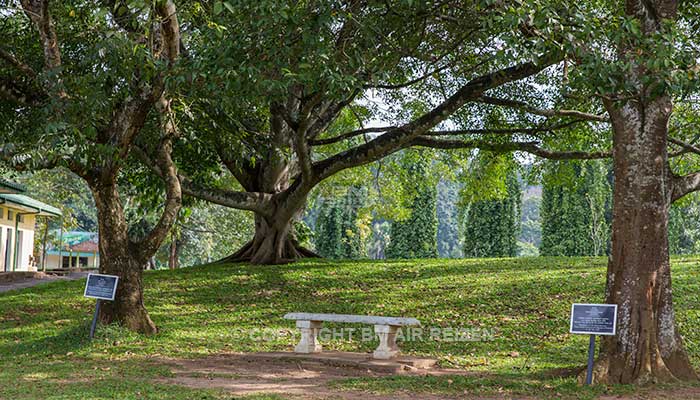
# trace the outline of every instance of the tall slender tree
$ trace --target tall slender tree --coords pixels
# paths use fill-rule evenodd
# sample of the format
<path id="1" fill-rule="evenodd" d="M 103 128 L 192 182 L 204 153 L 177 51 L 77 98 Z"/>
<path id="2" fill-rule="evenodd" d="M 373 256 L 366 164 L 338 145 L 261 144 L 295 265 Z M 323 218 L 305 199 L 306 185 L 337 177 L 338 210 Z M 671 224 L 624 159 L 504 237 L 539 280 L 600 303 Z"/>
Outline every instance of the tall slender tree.
<path id="1" fill-rule="evenodd" d="M 520 232 L 520 215 L 522 193 L 515 170 L 506 176 L 506 189 L 503 197 L 495 199 L 484 199 L 473 202 L 467 205 L 467 209 L 464 213 L 464 223 L 463 234 L 464 238 L 463 253 L 465 257 L 513 257 L 517 255 L 517 238 Z"/>
<path id="2" fill-rule="evenodd" d="M 390 241 L 385 252 L 386 258 L 434 258 L 438 257 L 437 243 L 436 187 L 432 186 L 423 186 L 416 192 L 411 205 L 409 217 L 405 220 L 391 222 Z"/>
<path id="3" fill-rule="evenodd" d="M 361 233 L 358 226 L 358 211 L 363 205 L 366 194 L 366 189 L 358 186 L 350 186 L 343 197 L 337 198 L 324 199 L 316 224 L 316 231 L 314 236 L 315 248 L 320 256 L 339 259 L 356 259 L 365 256 L 365 247 Z"/>
<path id="4" fill-rule="evenodd" d="M 596 160 L 585 162 L 569 162 L 548 167 L 543 179 L 542 210 L 542 241 L 539 254 L 546 256 L 598 256 L 606 254 L 608 250 L 610 223 L 609 219 L 612 196 L 612 190 L 608 181 L 608 169 L 606 164 Z"/>

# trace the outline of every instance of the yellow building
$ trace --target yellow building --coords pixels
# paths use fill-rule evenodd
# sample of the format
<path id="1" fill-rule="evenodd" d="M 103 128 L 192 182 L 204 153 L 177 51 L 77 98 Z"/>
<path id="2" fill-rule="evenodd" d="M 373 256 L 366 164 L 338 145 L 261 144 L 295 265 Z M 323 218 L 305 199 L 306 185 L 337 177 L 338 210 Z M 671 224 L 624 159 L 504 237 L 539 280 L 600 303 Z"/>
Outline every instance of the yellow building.
<path id="1" fill-rule="evenodd" d="M 47 217 L 61 217 L 61 210 L 20 193 L 27 191 L 24 187 L 15 183 L 0 179 L 0 272 L 21 271 L 28 271 L 35 270 L 37 261 L 34 257 L 34 248 L 36 217 L 42 216 Z"/>

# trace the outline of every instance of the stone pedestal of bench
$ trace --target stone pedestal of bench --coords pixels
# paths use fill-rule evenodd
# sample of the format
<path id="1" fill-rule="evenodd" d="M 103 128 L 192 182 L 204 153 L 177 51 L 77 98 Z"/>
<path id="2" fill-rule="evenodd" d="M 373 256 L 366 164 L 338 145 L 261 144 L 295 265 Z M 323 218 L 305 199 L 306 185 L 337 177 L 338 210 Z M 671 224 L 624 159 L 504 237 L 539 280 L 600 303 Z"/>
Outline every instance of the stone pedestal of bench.
<path id="1" fill-rule="evenodd" d="M 293 313 L 289 313 L 284 316 L 285 319 L 296 320 L 296 326 L 301 330 L 301 337 L 300 341 L 295 348 L 295 353 L 321 353 L 322 347 L 318 340 L 318 334 L 323 322 L 361 323 L 374 325 L 374 330 L 379 339 L 379 344 L 373 353 L 373 358 L 378 359 L 390 359 L 396 357 L 400 352 L 396 340 L 397 330 L 402 327 L 407 326 L 419 326 L 420 322 L 414 318 L 389 317 L 335 314 Z"/>
<path id="2" fill-rule="evenodd" d="M 318 333 L 322 325 L 322 322 L 317 321 L 299 320 L 296 323 L 296 327 L 300 329 L 301 333 L 301 341 L 296 345 L 295 350 L 296 353 L 318 353 L 322 351 L 322 347 L 318 340 Z"/>

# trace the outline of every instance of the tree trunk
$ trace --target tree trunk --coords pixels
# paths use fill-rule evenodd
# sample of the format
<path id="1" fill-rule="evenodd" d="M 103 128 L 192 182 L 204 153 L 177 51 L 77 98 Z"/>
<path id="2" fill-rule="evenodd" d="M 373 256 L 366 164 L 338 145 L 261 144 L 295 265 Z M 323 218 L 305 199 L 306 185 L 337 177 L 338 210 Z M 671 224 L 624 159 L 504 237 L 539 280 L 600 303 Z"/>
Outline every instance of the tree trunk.
<path id="1" fill-rule="evenodd" d="M 672 110 L 670 97 L 663 96 L 650 99 L 629 101 L 622 105 L 607 104 L 613 124 L 614 134 L 614 171 L 615 175 L 612 238 L 612 256 L 608 266 L 606 302 L 618 305 L 617 335 L 604 338 L 596 368 L 596 380 L 605 383 L 643 384 L 697 378 L 690 363 L 675 323 L 671 286 L 671 275 L 668 245 L 668 221 L 671 202 L 671 179 L 667 157 L 668 120 Z"/>
<path id="2" fill-rule="evenodd" d="M 179 246 L 178 241 L 174 232 L 171 232 L 171 239 L 168 264 L 169 270 L 173 270 L 178 268 L 179 254 Z"/>
<path id="3" fill-rule="evenodd" d="M 249 262 L 253 264 L 280 264 L 292 262 L 300 258 L 313 257 L 319 257 L 316 253 L 301 246 L 296 239 L 293 230 L 293 219 L 285 218 L 277 213 L 271 218 L 255 214 L 255 231 L 253 239 L 247 243 L 238 251 L 232 255 L 220 260 L 220 262 Z"/>
<path id="4" fill-rule="evenodd" d="M 296 239 L 293 224 L 303 211 L 307 196 L 315 184 L 301 181 L 290 182 L 290 171 L 295 169 L 283 152 L 279 150 L 280 143 L 285 141 L 280 133 L 276 140 L 276 145 L 269 149 L 266 158 L 255 167 L 244 171 L 238 169 L 234 166 L 230 168 L 246 191 L 268 193 L 275 197 L 267 206 L 264 214 L 255 212 L 255 231 L 253 239 L 247 243 L 235 253 L 217 262 L 249 262 L 253 264 L 279 264 L 288 263 L 300 258 L 319 256 L 310 250 L 303 248 Z M 281 119 L 273 116 L 272 121 L 273 126 L 281 124 Z M 281 128 L 277 127 L 276 131 L 281 132 Z"/>
<path id="5" fill-rule="evenodd" d="M 100 262 L 100 273 L 115 275 L 119 277 L 117 290 L 114 301 L 104 301 L 100 309 L 100 321 L 104 323 L 119 323 L 130 329 L 141 333 L 152 334 L 157 332 L 157 328 L 149 316 L 145 308 L 143 298 L 142 268 L 146 260 L 141 260 L 129 238 L 127 224 L 124 216 L 124 212 L 115 183 L 91 185 L 98 215 Z"/>

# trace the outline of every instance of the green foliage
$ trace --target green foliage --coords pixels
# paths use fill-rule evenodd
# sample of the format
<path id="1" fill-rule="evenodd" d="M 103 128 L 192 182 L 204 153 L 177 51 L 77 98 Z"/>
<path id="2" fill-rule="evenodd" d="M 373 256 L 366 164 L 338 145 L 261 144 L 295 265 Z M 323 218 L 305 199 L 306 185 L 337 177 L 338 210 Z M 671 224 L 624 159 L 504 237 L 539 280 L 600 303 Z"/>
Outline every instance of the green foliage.
<path id="1" fill-rule="evenodd" d="M 669 218 L 669 250 L 671 254 L 695 254 L 700 253 L 700 199 L 696 193 L 682 201 L 672 205 Z"/>
<path id="2" fill-rule="evenodd" d="M 463 237 L 464 235 L 463 252 L 465 257 L 513 257 L 518 254 L 517 237 L 520 231 L 521 188 L 515 171 L 511 171 L 505 178 L 506 194 L 502 199 L 479 200 L 468 203 L 467 209 L 463 211 L 464 220 Z"/>
<path id="3" fill-rule="evenodd" d="M 406 207 L 410 214 L 405 220 L 393 220 L 390 231 L 390 241 L 386 249 L 386 258 L 429 258 L 438 256 L 437 243 L 438 226 L 437 217 L 437 187 L 429 177 L 431 163 L 429 159 L 425 158 L 426 153 L 417 151 L 404 152 L 402 159 L 403 171 L 401 184 L 406 192 L 411 194 L 410 207 Z"/>
<path id="4" fill-rule="evenodd" d="M 394 221 L 391 226 L 389 244 L 386 249 L 386 258 L 433 258 L 438 256 L 437 243 L 436 188 L 426 187 L 417 193 L 412 204 L 410 217 L 402 221 Z"/>
<path id="5" fill-rule="evenodd" d="M 607 253 L 609 245 L 610 235 L 612 191 L 608 178 L 609 165 L 601 161 L 587 161 L 585 162 L 562 162 L 549 168 L 544 176 L 542 206 L 541 212 L 542 238 L 540 249 L 542 255 L 576 256 L 581 255 L 602 255 Z"/>
<path id="6" fill-rule="evenodd" d="M 324 257 L 335 259 L 356 259 L 366 256 L 366 247 L 364 237 L 360 228 L 359 211 L 363 206 L 367 190 L 360 187 L 354 186 L 347 189 L 346 193 L 343 197 L 323 199 L 320 212 L 316 224 L 316 231 L 314 239 L 316 251 Z"/>

